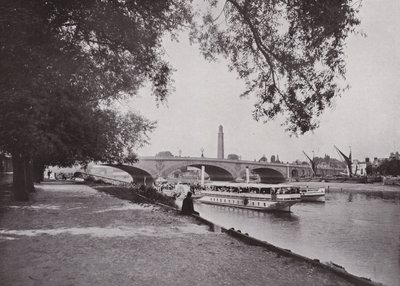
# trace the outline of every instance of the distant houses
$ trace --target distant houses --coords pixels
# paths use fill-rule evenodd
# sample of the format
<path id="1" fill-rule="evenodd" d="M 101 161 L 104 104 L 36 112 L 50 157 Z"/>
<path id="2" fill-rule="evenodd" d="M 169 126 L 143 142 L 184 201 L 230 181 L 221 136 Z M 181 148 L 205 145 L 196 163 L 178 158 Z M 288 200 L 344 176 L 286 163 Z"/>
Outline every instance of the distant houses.
<path id="1" fill-rule="evenodd" d="M 379 158 L 375 157 L 372 163 L 369 158 L 365 158 L 365 161 L 353 160 L 352 167 L 353 175 L 357 176 L 382 175 L 400 175 L 400 170 L 399 166 L 400 158 L 400 152 L 391 152 L 388 158 Z"/>
<path id="2" fill-rule="evenodd" d="M 367 176 L 367 166 L 370 164 L 369 159 L 370 158 L 366 158 L 366 160 L 361 162 L 362 161 L 357 160 L 353 160 L 352 165 L 352 174 L 355 176 Z"/>

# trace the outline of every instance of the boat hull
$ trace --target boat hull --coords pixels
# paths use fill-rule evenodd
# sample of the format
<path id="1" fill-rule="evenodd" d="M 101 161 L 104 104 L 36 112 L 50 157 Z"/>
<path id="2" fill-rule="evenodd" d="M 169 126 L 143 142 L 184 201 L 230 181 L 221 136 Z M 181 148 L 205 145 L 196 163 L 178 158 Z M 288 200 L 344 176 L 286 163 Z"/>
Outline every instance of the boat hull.
<path id="1" fill-rule="evenodd" d="M 216 205 L 246 209 L 269 212 L 267 211 L 275 211 L 290 212 L 290 207 L 296 203 L 301 200 L 280 200 L 274 201 L 268 200 L 261 198 L 245 197 L 241 197 L 221 196 L 222 195 L 215 196 L 209 195 L 205 195 L 200 198 L 197 201 L 202 203 Z"/>
<path id="2" fill-rule="evenodd" d="M 324 188 L 320 188 L 317 190 L 303 190 L 301 193 L 301 201 L 310 202 L 325 202 L 325 190 Z"/>
<path id="3" fill-rule="evenodd" d="M 302 195 L 301 197 L 301 201 L 310 202 L 325 202 L 325 194 L 321 195 L 322 194 L 308 194 L 306 195 Z"/>

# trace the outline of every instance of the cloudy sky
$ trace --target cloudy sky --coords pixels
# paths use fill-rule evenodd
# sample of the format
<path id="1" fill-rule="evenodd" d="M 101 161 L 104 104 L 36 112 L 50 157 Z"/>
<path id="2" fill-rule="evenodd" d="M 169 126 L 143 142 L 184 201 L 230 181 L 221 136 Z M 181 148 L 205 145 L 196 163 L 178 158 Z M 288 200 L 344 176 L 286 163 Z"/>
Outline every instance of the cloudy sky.
<path id="1" fill-rule="evenodd" d="M 137 111 L 146 117 L 158 122 L 157 128 L 151 135 L 151 144 L 139 150 L 139 156 L 153 156 L 160 151 L 170 151 L 177 156 L 180 149 L 183 156 L 200 156 L 202 147 L 206 157 L 216 157 L 218 125 L 223 125 L 225 138 L 225 155 L 234 153 L 240 155 L 242 159 L 257 160 L 264 154 L 269 158 L 275 154 L 284 162 L 299 159 L 306 160 L 301 151 L 318 156 L 326 154 L 339 159 L 333 145 L 339 146 L 346 154 L 351 148 L 354 158 L 362 160 L 366 157 L 386 157 L 395 150 L 400 151 L 400 0 L 364 0 L 360 15 L 362 23 L 359 29 L 366 33 L 367 37 L 353 35 L 349 38 L 347 46 L 347 82 L 351 87 L 341 98 L 337 98 L 333 107 L 325 112 L 321 119 L 320 128 L 313 132 L 296 138 L 285 132 L 280 120 L 265 123 L 253 121 L 251 114 L 254 98 L 240 99 L 239 95 L 243 88 L 243 83 L 234 72 L 229 72 L 225 61 L 221 58 L 218 62 L 210 63 L 204 60 L 196 46 L 191 46 L 186 36 L 182 35 L 179 43 L 166 42 L 167 58 L 176 70 L 174 77 L 175 90 L 166 104 L 157 107 L 154 99 L 145 88 L 128 103 L 129 108 Z"/>

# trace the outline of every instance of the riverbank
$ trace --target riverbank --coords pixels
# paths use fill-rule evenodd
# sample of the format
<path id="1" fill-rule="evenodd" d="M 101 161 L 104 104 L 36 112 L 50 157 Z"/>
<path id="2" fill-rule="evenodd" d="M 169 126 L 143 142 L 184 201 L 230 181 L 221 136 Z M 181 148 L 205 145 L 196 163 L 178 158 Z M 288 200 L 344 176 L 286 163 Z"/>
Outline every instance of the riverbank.
<path id="1" fill-rule="evenodd" d="M 4 285 L 353 285 L 342 277 L 312 264 L 283 256 L 259 246 L 250 246 L 222 232 L 213 232 L 193 218 L 179 215 L 174 211 L 146 204 L 134 204 L 97 191 L 85 185 L 47 183 L 38 185 L 38 191 L 32 195 L 32 201 L 28 203 L 18 203 L 2 199 L 0 226 L 0 279 Z"/>

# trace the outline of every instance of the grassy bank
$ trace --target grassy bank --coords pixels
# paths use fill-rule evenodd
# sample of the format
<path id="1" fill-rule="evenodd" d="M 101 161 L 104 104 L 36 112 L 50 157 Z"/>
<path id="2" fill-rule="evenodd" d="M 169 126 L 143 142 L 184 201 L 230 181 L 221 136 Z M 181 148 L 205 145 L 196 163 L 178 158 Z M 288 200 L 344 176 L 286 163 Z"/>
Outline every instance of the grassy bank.
<path id="1" fill-rule="evenodd" d="M 175 200 L 174 199 L 163 194 L 152 188 L 144 189 L 140 189 L 136 188 L 119 186 L 105 185 L 93 185 L 91 187 L 97 190 L 111 195 L 120 199 L 127 200 L 134 203 L 158 203 L 166 205 L 172 207 L 176 208 Z"/>

